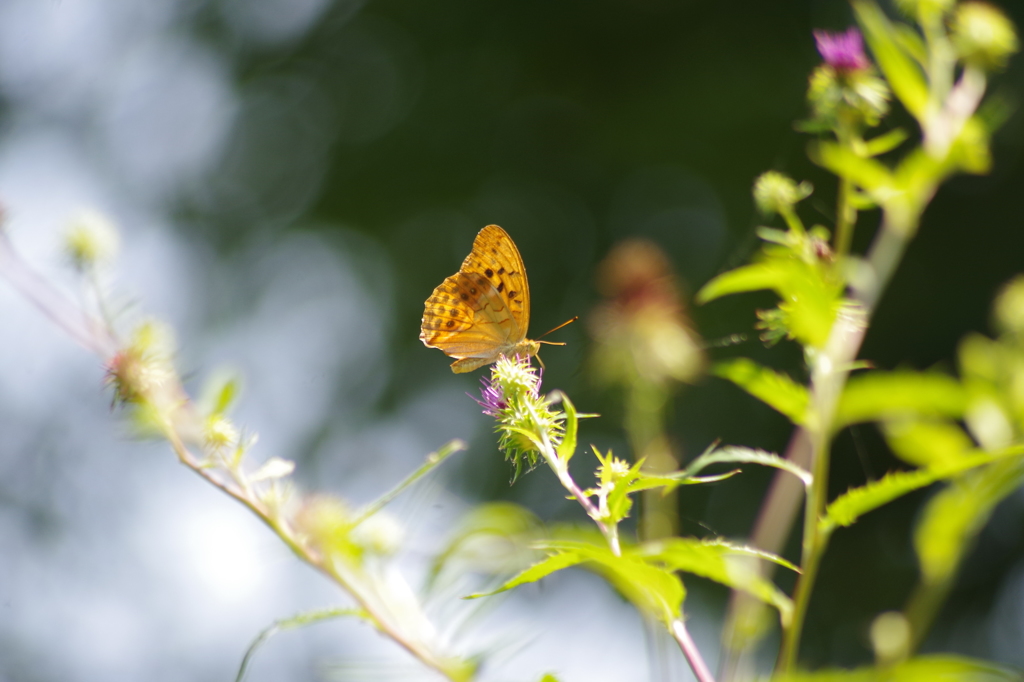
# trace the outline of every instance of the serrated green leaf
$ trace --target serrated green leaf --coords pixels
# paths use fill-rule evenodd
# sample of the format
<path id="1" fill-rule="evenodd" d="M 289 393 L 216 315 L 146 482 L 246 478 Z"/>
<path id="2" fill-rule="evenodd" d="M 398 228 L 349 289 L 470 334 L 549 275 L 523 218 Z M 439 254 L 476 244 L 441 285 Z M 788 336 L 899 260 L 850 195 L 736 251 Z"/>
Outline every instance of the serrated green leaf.
<path id="1" fill-rule="evenodd" d="M 820 526 L 823 532 L 830 532 L 837 526 L 850 526 L 863 515 L 905 494 L 927 486 L 939 480 L 952 477 L 974 468 L 1010 457 L 1019 457 L 1024 445 L 994 453 L 983 452 L 976 454 L 966 455 L 950 463 L 930 468 L 911 471 L 892 472 L 880 479 L 863 486 L 851 489 L 837 498 L 827 507 L 825 517 L 821 519 Z"/>
<path id="2" fill-rule="evenodd" d="M 917 417 L 955 419 L 963 416 L 967 403 L 967 395 L 960 383 L 953 378 L 936 372 L 895 371 L 891 372 L 876 370 L 860 374 L 850 378 L 838 403 L 834 424 L 836 430 L 855 423 Z"/>
<path id="3" fill-rule="evenodd" d="M 812 474 L 789 460 L 782 458 L 775 454 L 761 450 L 736 446 L 725 446 L 704 453 L 693 461 L 679 476 L 687 478 L 691 477 L 709 465 L 717 463 L 750 463 L 782 469 L 791 473 L 803 482 L 805 486 L 810 486 L 813 480 Z"/>
<path id="4" fill-rule="evenodd" d="M 578 422 L 578 416 L 574 405 L 564 393 L 559 393 L 564 407 L 565 417 L 564 430 L 562 441 L 557 448 L 557 457 L 566 465 L 574 454 L 577 444 Z"/>
<path id="5" fill-rule="evenodd" d="M 558 571 L 578 564 L 588 559 L 578 552 L 570 551 L 559 551 L 532 565 L 493 591 L 468 595 L 464 599 L 474 599 L 494 595 L 514 588 L 520 585 L 535 582 Z M 550 548 L 544 544 L 540 548 Z"/>
<path id="6" fill-rule="evenodd" d="M 930 500 L 915 531 L 914 544 L 919 560 L 923 583 L 934 584 L 951 579 L 964 555 L 972 545 L 972 540 L 988 521 L 995 506 L 1024 483 L 1024 460 L 1017 458 L 995 463 L 957 479 Z"/>
<path id="7" fill-rule="evenodd" d="M 1021 682 L 1021 672 L 984 661 L 965 657 L 940 654 L 916 657 L 887 668 L 882 671 L 875 667 L 867 667 L 850 670 L 821 670 L 813 672 L 797 672 L 772 676 L 771 682 Z M 766 682 L 769 678 L 761 678 Z"/>
<path id="8" fill-rule="evenodd" d="M 649 560 L 659 561 L 671 570 L 686 572 L 709 579 L 734 589 L 746 592 L 778 609 L 783 625 L 788 625 L 792 612 L 792 601 L 769 580 L 764 577 L 750 561 L 754 559 L 766 559 L 796 569 L 792 564 L 769 553 L 735 545 L 721 540 L 705 541 L 692 538 L 672 538 L 646 544 L 634 550 Z"/>
<path id="9" fill-rule="evenodd" d="M 795 382 L 787 375 L 761 365 L 747 358 L 737 358 L 716 363 L 712 366 L 711 373 L 731 381 L 784 415 L 797 425 L 802 424 L 805 418 L 809 399 L 807 388 Z"/>
<path id="10" fill-rule="evenodd" d="M 924 114 L 928 99 L 928 88 L 921 69 L 910 54 L 902 45 L 906 42 L 898 40 L 893 26 L 881 10 L 874 3 L 861 0 L 853 2 L 853 7 L 876 62 L 897 97 L 911 114 L 920 120 Z"/>
<path id="11" fill-rule="evenodd" d="M 641 611 L 667 625 L 680 616 L 685 590 L 680 579 L 671 571 L 650 563 L 642 558 L 624 552 L 622 556 L 616 556 L 606 547 L 588 543 L 569 541 L 551 541 L 538 543 L 538 547 L 583 557 L 587 563 L 583 566 L 601 575 L 607 580 L 628 600 Z"/>

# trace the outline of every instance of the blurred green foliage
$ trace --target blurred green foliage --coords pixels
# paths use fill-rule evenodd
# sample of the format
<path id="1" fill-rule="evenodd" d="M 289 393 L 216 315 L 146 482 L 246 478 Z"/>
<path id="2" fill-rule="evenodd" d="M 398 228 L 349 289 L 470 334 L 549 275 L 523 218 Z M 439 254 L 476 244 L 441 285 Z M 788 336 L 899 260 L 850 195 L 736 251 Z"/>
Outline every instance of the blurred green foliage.
<path id="1" fill-rule="evenodd" d="M 237 86 L 248 102 L 221 170 L 246 192 L 215 179 L 209 190 L 215 200 L 181 206 L 182 213 L 218 230 L 211 237 L 227 251 L 256 231 L 294 227 L 326 230 L 353 229 L 387 246 L 392 272 L 367 271 L 364 278 L 391 292 L 392 372 L 378 409 L 385 411 L 400 403 L 409 388 L 449 378 L 446 359 L 423 348 L 417 337 L 423 301 L 441 279 L 455 270 L 480 226 L 497 222 L 513 235 L 527 265 L 533 296 L 533 334 L 594 305 L 594 266 L 613 243 L 627 236 L 648 236 L 664 248 L 691 291 L 747 258 L 757 246 L 751 181 L 768 167 L 813 180 L 816 190 L 806 205 L 831 223 L 834 183 L 805 158 L 806 137 L 793 133 L 793 122 L 806 116 L 806 78 L 817 62 L 811 30 L 845 28 L 853 19 L 846 2 L 778 3 L 639 0 L 408 3 L 385 0 L 337 3 L 299 44 L 240 46 L 212 12 L 200 16 L 201 35 L 221 50 L 237 52 Z M 997 288 L 1022 266 L 1024 231 L 1019 229 L 1019 189 L 1024 181 L 1022 115 L 1016 111 L 993 140 L 994 171 L 987 177 L 958 177 L 940 190 L 879 308 L 861 354 L 881 367 L 950 368 L 964 332 L 987 330 L 989 304 Z M 806 643 L 810 662 L 857 663 L 869 656 L 864 633 L 872 615 L 896 606 L 916 578 L 911 523 L 924 496 L 912 496 L 866 517 L 833 540 L 811 610 Z M 679 394 L 670 409 L 671 436 L 687 460 L 715 439 L 781 451 L 789 432 L 787 420 L 722 380 L 710 379 Z M 689 487 L 680 499 L 684 534 L 699 532 L 696 518 L 720 535 L 746 535 L 769 474 L 753 470 L 713 486 Z M 581 324 L 558 333 L 570 346 L 546 352 L 546 386 L 566 388 L 582 410 L 610 417 L 588 423 L 589 437 L 602 448 L 622 451 L 621 406 L 611 394 L 593 392 L 581 368 L 587 349 Z M 988 561 L 968 565 L 947 609 L 948 622 L 990 605 L 1003 578 L 1024 555 L 1024 537 L 982 535 L 978 542 Z M 533 476 L 508 489 L 508 472 L 488 435 L 475 443 L 462 471 L 464 490 L 481 498 L 551 499 L 552 480 Z M 758 295 L 725 299 L 691 310 L 697 329 L 709 340 L 746 330 L 748 342 L 712 351 L 713 360 L 742 355 L 768 363 L 749 311 L 771 299 Z M 874 426 L 855 426 L 835 442 L 832 496 L 896 466 Z M 769 363 L 803 384 L 800 352 L 782 343 Z M 993 87 L 1024 93 L 1024 71 L 1018 59 Z M 1003 4 L 1019 27 L 1024 25 L 1024 8 Z M 968 654 L 988 655 L 981 644 L 967 644 Z M 874 590 L 849 590 L 851 582 L 880 586 Z M 569 504 L 547 512 L 574 514 Z"/>

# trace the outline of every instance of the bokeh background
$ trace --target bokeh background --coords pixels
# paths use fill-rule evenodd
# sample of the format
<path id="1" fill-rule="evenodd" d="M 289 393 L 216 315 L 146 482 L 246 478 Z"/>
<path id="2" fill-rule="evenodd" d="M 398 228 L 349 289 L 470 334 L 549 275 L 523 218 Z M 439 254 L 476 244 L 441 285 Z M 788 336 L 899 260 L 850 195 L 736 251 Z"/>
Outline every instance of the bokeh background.
<path id="1" fill-rule="evenodd" d="M 595 267 L 612 245 L 628 236 L 647 236 L 663 246 L 690 294 L 716 273 L 742 263 L 757 246 L 750 188 L 757 174 L 772 167 L 816 184 L 805 219 L 830 222 L 833 183 L 805 159 L 806 137 L 797 133 L 807 75 L 818 61 L 810 31 L 849 25 L 849 7 L 839 0 L 698 2 L 682 0 L 552 0 L 404 2 L 388 0 L 0 0 L 0 194 L 12 238 L 28 260 L 72 294 L 77 286 L 60 254 L 61 234 L 82 208 L 102 211 L 122 230 L 122 256 L 105 285 L 124 324 L 152 313 L 178 330 L 181 368 L 195 389 L 209 373 L 237 369 L 246 379 L 237 419 L 262 439 L 254 455 L 294 458 L 302 485 L 365 502 L 385 490 L 445 440 L 464 437 L 471 447 L 392 508 L 407 533 L 410 582 L 458 516 L 482 500 L 513 499 L 553 522 L 581 518 L 542 469 L 511 486 L 487 420 L 469 398 L 477 377 L 451 375 L 445 357 L 417 341 L 423 301 L 458 266 L 481 226 L 497 222 L 514 236 L 530 273 L 534 335 L 576 314 L 585 320 L 557 333 L 569 346 L 545 349 L 547 387 L 567 390 L 580 409 L 604 415 L 585 424 L 584 440 L 626 455 L 621 399 L 589 381 L 586 316 L 596 303 Z M 315 574 L 295 562 L 259 523 L 178 465 L 165 445 L 136 441 L 111 408 L 99 361 L 74 345 L 4 284 L 0 284 L 0 681 L 232 680 L 245 647 L 272 619 L 344 600 Z M 988 331 L 989 304 L 999 285 L 1023 268 L 1024 117 L 1017 110 L 994 140 L 995 169 L 987 178 L 957 178 L 942 188 L 879 310 L 862 355 L 881 367 L 952 368 L 956 344 L 969 331 Z M 486 680 L 533 680 L 549 669 L 568 681 L 644 679 L 652 649 L 636 616 L 595 577 L 573 571 L 461 619 L 452 640 L 490 657 Z M 900 607 L 916 576 L 909 535 L 926 491 L 877 511 L 833 539 L 810 613 L 803 658 L 810 664 L 856 664 L 870 659 L 866 628 L 879 611 Z M 1024 493 L 1003 503 L 973 552 L 928 645 L 1024 666 Z M 251 680 L 421 679 L 414 663 L 358 623 L 329 623 L 281 635 L 259 653 Z M 680 392 L 672 406 L 671 437 L 684 461 L 716 440 L 780 451 L 789 437 L 785 420 L 724 382 L 707 379 Z M 714 486 L 688 489 L 679 497 L 683 533 L 746 536 L 769 476 L 754 470 Z M 753 309 L 771 298 L 747 295 L 691 310 L 695 328 L 708 340 L 747 333 L 749 342 L 710 351 L 715 356 L 746 354 L 799 375 L 799 353 L 785 343 L 766 352 L 753 333 Z M 839 492 L 896 466 L 872 426 L 840 436 L 831 486 Z M 691 579 L 691 630 L 714 660 L 724 591 Z M 1014 104 L 1024 92 L 1024 61 L 1018 59 L 993 86 Z M 1018 26 L 1024 26 L 1024 6 L 1002 3 Z M 868 214 L 860 238 L 866 244 L 874 217 Z"/>

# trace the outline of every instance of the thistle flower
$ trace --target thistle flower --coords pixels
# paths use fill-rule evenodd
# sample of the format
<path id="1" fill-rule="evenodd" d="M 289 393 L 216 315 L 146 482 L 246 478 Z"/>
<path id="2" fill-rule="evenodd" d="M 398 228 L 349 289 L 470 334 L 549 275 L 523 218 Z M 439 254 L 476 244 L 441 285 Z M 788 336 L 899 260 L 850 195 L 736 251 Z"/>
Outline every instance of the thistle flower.
<path id="1" fill-rule="evenodd" d="M 529 358 L 513 357 L 503 357 L 493 365 L 490 379 L 484 379 L 479 403 L 485 414 L 497 418 L 496 430 L 499 434 L 499 448 L 515 466 L 513 482 L 525 471 L 532 469 L 537 463 L 546 445 L 557 446 L 563 435 L 565 416 L 563 412 L 551 410 L 548 398 L 540 394 L 541 378 L 537 371 L 530 363 Z"/>
<path id="2" fill-rule="evenodd" d="M 889 89 L 885 81 L 876 76 L 871 63 L 864 51 L 861 34 L 856 28 L 852 27 L 844 32 L 813 31 L 818 50 L 824 61 L 811 75 L 808 92 L 808 98 L 814 113 L 813 121 L 828 128 L 852 124 L 876 125 L 888 111 Z"/>
<path id="3" fill-rule="evenodd" d="M 813 32 L 818 50 L 827 65 L 839 73 L 844 73 L 869 69 L 871 65 L 863 50 L 863 41 L 860 32 L 854 27 L 850 27 L 847 31 L 838 33 L 819 30 Z"/>

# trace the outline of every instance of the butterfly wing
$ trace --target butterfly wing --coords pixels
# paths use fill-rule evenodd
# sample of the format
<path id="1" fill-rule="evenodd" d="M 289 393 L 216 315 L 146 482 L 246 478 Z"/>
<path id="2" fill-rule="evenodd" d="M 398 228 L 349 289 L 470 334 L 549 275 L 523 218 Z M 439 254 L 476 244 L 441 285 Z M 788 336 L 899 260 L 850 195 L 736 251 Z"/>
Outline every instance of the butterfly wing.
<path id="1" fill-rule="evenodd" d="M 426 346 L 438 348 L 456 360 L 452 367 L 455 372 L 465 372 L 495 361 L 502 354 L 508 353 L 525 339 L 529 320 L 530 302 L 525 271 L 520 254 L 509 236 L 498 226 L 492 225 L 484 228 L 476 237 L 472 250 L 459 272 L 445 279 L 426 301 L 420 337 Z"/>

